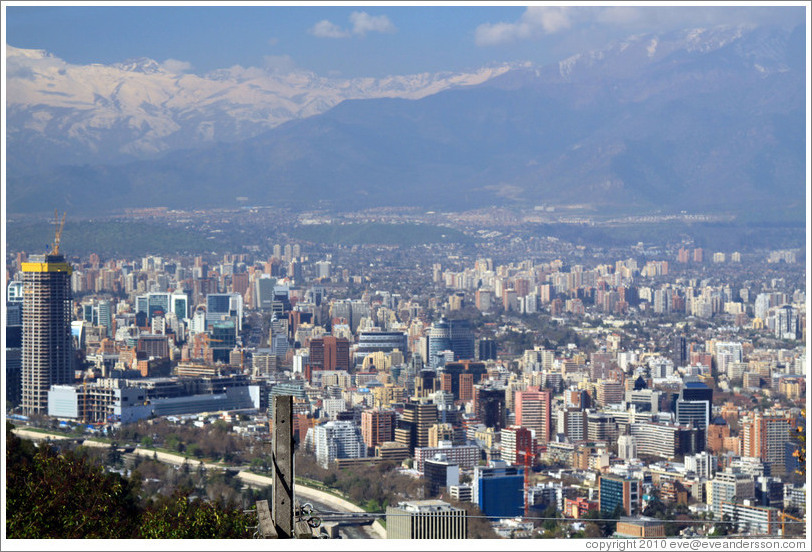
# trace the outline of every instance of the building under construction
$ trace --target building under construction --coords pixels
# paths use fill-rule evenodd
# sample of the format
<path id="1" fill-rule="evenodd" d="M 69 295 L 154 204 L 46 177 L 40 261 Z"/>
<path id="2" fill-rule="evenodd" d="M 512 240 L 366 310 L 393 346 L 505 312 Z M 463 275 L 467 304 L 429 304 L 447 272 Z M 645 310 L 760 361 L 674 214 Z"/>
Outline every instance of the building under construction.
<path id="1" fill-rule="evenodd" d="M 31 255 L 29 262 L 22 263 L 23 283 L 23 306 L 21 406 L 23 414 L 47 414 L 48 392 L 52 385 L 72 382 L 74 378 L 72 362 L 73 354 L 71 327 L 72 307 L 70 278 L 72 269 L 56 246 L 50 255 Z"/>

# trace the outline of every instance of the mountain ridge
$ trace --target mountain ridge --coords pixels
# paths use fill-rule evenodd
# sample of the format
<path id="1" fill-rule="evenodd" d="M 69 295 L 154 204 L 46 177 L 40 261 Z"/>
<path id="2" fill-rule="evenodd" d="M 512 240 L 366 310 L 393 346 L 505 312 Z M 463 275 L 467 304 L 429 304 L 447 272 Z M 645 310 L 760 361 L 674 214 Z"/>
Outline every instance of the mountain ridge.
<path id="1" fill-rule="evenodd" d="M 14 194 L 9 187 L 9 206 L 22 211 L 35 210 L 43 193 L 70 202 L 75 208 L 165 205 L 170 207 L 230 205 L 261 204 L 349 209 L 371 206 L 416 204 L 427 208 L 475 208 L 487 205 L 591 204 L 645 211 L 730 211 L 744 214 L 804 212 L 805 72 L 802 31 L 784 32 L 737 27 L 659 36 L 637 36 L 570 60 L 564 73 L 561 65 L 513 68 L 474 86 L 456 87 L 415 100 L 396 98 L 345 100 L 322 114 L 289 121 L 246 140 L 201 151 L 177 151 L 154 160 L 115 167 L 85 166 L 59 169 L 46 176 L 16 177 Z"/>
<path id="2" fill-rule="evenodd" d="M 7 140 L 12 154 L 8 169 L 14 173 L 30 172 L 30 166 L 50 167 L 61 164 L 114 163 L 153 158 L 176 149 L 243 140 L 275 127 L 284 122 L 321 113 L 346 99 L 394 96 L 418 98 L 449 88 L 479 83 L 509 69 L 508 64 L 482 68 L 469 73 L 442 72 L 380 78 L 326 79 L 305 71 L 284 74 L 236 66 L 200 75 L 179 72 L 172 66 L 147 58 L 138 58 L 109 65 L 72 65 L 42 50 L 24 50 L 7 45 Z M 31 159 L 31 150 L 48 154 Z"/>

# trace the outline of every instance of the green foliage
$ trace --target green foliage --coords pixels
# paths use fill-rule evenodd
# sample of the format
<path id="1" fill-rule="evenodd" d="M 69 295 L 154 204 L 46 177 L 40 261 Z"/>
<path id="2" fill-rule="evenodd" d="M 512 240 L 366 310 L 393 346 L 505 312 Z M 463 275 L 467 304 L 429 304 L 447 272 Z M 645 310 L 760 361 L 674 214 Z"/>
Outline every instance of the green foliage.
<path id="1" fill-rule="evenodd" d="M 7 448 L 6 455 L 7 477 L 6 528 L 8 538 L 134 538 L 138 525 L 138 502 L 136 485 L 117 474 L 108 474 L 99 466 L 91 464 L 70 452 L 60 455 L 47 444 L 36 449 L 15 436 L 7 424 Z"/>
<path id="2" fill-rule="evenodd" d="M 798 449 L 793 454 L 798 460 L 799 466 L 796 472 L 802 476 L 806 476 L 806 425 L 806 409 L 804 408 L 801 413 L 801 418 L 797 426 L 793 432 L 793 438 L 798 444 Z"/>
<path id="3" fill-rule="evenodd" d="M 616 531 L 616 521 L 622 516 L 626 514 L 622 505 L 619 505 L 610 513 L 599 510 L 592 510 L 582 517 L 586 523 L 585 534 L 585 538 L 603 538 L 611 536 Z"/>
<path id="4" fill-rule="evenodd" d="M 647 505 L 642 514 L 649 517 L 656 517 L 663 520 L 667 509 L 665 504 L 656 495 Z"/>
<path id="5" fill-rule="evenodd" d="M 148 508 L 143 514 L 139 536 L 143 538 L 168 539 L 185 538 L 204 539 L 251 538 L 253 530 L 251 529 L 252 521 L 250 517 L 239 510 L 223 506 L 218 503 L 207 502 L 200 500 L 191 500 L 188 494 L 176 493 L 172 496 L 164 498 Z"/>
<path id="6" fill-rule="evenodd" d="M 198 444 L 195 443 L 189 444 L 185 451 L 196 458 L 198 458 L 202 457 L 202 452 L 201 448 Z"/>
<path id="7" fill-rule="evenodd" d="M 366 511 L 371 512 L 381 512 L 384 508 L 377 499 L 369 499 L 363 507 Z"/>
<path id="8" fill-rule="evenodd" d="M 183 451 L 185 447 L 179 437 L 175 434 L 171 434 L 165 438 L 165 446 L 169 449 L 177 451 Z"/>
<path id="9" fill-rule="evenodd" d="M 212 428 L 217 432 L 221 434 L 224 434 L 229 432 L 231 428 L 230 424 L 224 420 L 218 419 L 212 424 Z"/>
<path id="10" fill-rule="evenodd" d="M 551 504 L 542 512 L 541 517 L 546 518 L 560 518 L 561 516 L 555 504 Z M 543 529 L 547 532 L 551 533 L 555 532 L 558 526 L 558 522 L 554 519 L 546 519 L 542 524 Z"/>
<path id="11" fill-rule="evenodd" d="M 165 467 L 151 461 L 142 461 L 129 479 L 114 473 L 107 473 L 87 455 L 82 457 L 71 451 L 60 453 L 46 443 L 36 448 L 29 440 L 22 440 L 12 433 L 13 426 L 7 423 L 6 467 L 7 471 L 6 529 L 8 538 L 34 539 L 39 538 L 200 538 L 205 539 L 228 538 L 251 538 L 256 519 L 226 501 L 209 502 L 190 499 L 190 475 L 178 476 L 177 487 L 187 489 L 161 498 L 150 504 L 141 504 L 138 497 L 142 473 L 154 475 Z"/>
<path id="12" fill-rule="evenodd" d="M 496 539 L 500 538 L 494 531 L 490 520 L 484 516 L 484 514 L 475 503 L 469 502 L 460 502 L 448 496 L 443 496 L 441 499 L 451 504 L 454 507 L 462 509 L 466 511 L 467 521 L 467 539 Z"/>
<path id="13" fill-rule="evenodd" d="M 710 537 L 719 537 L 728 535 L 730 532 L 731 524 L 726 522 L 729 522 L 730 520 L 729 516 L 724 515 L 721 521 L 724 523 L 718 523 L 714 524 L 714 529 L 707 535 Z"/>

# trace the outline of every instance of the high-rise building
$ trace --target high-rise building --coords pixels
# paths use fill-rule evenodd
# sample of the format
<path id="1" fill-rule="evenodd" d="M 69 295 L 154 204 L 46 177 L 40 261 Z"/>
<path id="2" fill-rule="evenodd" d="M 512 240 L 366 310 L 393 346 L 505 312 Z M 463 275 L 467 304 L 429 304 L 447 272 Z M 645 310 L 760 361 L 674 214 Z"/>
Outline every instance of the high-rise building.
<path id="1" fill-rule="evenodd" d="M 590 412 L 587 413 L 587 434 L 586 439 L 591 442 L 601 441 L 612 442 L 616 440 L 620 434 L 618 424 L 612 415 L 602 412 Z"/>
<path id="2" fill-rule="evenodd" d="M 722 519 L 722 503 L 742 503 L 747 499 L 755 499 L 755 485 L 753 476 L 745 473 L 735 471 L 729 468 L 723 472 L 718 472 L 713 480 L 709 481 L 707 485 L 707 503 L 711 508 L 716 519 Z"/>
<path id="3" fill-rule="evenodd" d="M 136 298 L 136 313 L 142 312 L 146 314 L 148 322 L 155 316 L 165 317 L 168 313 L 172 311 L 171 304 L 171 294 L 162 292 L 151 292 Z"/>
<path id="4" fill-rule="evenodd" d="M 540 445 L 544 445 L 550 440 L 551 430 L 551 403 L 552 393 L 550 389 L 541 390 L 537 387 L 530 387 L 526 390 L 516 392 L 514 400 L 515 406 L 515 424 L 535 431 L 536 440 Z"/>
<path id="5" fill-rule="evenodd" d="M 453 352 L 454 360 L 474 359 L 475 355 L 474 344 L 474 334 L 467 320 L 442 320 L 433 323 L 428 333 L 428 359 L 430 366 L 443 366 L 444 358 L 441 353 L 448 350 Z"/>
<path id="6" fill-rule="evenodd" d="M 564 434 L 572 442 L 576 442 L 585 440 L 587 435 L 587 412 L 577 407 L 567 407 L 557 411 L 556 428 L 555 433 Z"/>
<path id="7" fill-rule="evenodd" d="M 797 308 L 791 305 L 783 305 L 775 311 L 775 328 L 774 333 L 776 338 L 783 339 L 797 339 L 801 337 L 801 326 L 799 312 Z"/>
<path id="8" fill-rule="evenodd" d="M 704 430 L 708 427 L 710 420 L 713 390 L 704 383 L 700 382 L 686 382 L 680 393 L 676 403 L 676 421 L 681 425 L 689 425 Z M 699 447 L 704 450 L 704 441 Z"/>
<path id="9" fill-rule="evenodd" d="M 317 462 L 326 470 L 336 459 L 353 458 L 367 458 L 367 448 L 362 438 L 360 428 L 351 421 L 331 421 L 314 428 L 314 438 Z"/>
<path id="10" fill-rule="evenodd" d="M 694 427 L 690 427 L 669 423 L 645 422 L 635 422 L 628 425 L 630 434 L 636 438 L 638 454 L 656 456 L 668 459 L 672 459 L 680 455 L 697 453 L 704 450 L 704 430 Z"/>
<path id="11" fill-rule="evenodd" d="M 453 443 L 455 439 L 455 430 L 451 423 L 434 423 L 429 429 L 429 442 L 428 444 L 429 448 L 436 448 L 440 446 L 440 442 L 445 441 L 451 442 Z"/>
<path id="12" fill-rule="evenodd" d="M 686 365 L 688 361 L 688 344 L 685 336 L 679 335 L 674 335 L 672 342 L 672 360 L 675 366 L 681 367 Z"/>
<path id="13" fill-rule="evenodd" d="M 73 353 L 71 329 L 72 303 L 70 277 L 73 269 L 56 247 L 53 253 L 46 255 L 32 255 L 27 263 L 22 263 L 23 283 L 23 306 L 21 406 L 24 414 L 47 414 L 48 391 L 52 385 L 70 383 L 74 380 L 72 361 Z"/>
<path id="14" fill-rule="evenodd" d="M 642 497 L 641 484 L 639 480 L 631 478 L 624 478 L 619 476 L 601 475 L 599 478 L 599 500 L 601 513 L 612 514 L 618 506 L 622 507 L 625 515 L 633 515 L 638 513 Z"/>
<path id="15" fill-rule="evenodd" d="M 785 469 L 786 445 L 791 439 L 791 433 L 797 420 L 788 414 L 776 413 L 763 414 L 757 413 L 752 416 L 741 421 L 742 456 L 759 458 L 763 462 L 770 465 L 772 475 L 783 475 Z"/>
<path id="16" fill-rule="evenodd" d="M 480 339 L 478 342 L 478 360 L 482 361 L 489 360 L 496 360 L 497 356 L 497 345 L 495 340 L 491 339 Z"/>
<path id="17" fill-rule="evenodd" d="M 528 461 L 532 465 L 532 460 L 535 455 L 535 444 L 531 430 L 520 426 L 511 426 L 501 430 L 501 459 L 512 465 L 519 465 L 526 466 Z"/>
<path id="18" fill-rule="evenodd" d="M 467 539 L 467 519 L 465 510 L 453 507 L 448 503 L 438 500 L 420 500 L 422 501 L 400 502 L 397 507 L 388 506 L 386 511 L 387 533 L 387 539 Z"/>
<path id="19" fill-rule="evenodd" d="M 313 370 L 350 370 L 349 340 L 345 338 L 338 338 L 331 336 L 324 336 L 326 337 L 310 339 L 310 363 Z"/>
<path id="20" fill-rule="evenodd" d="M 506 392 L 504 388 L 500 388 L 488 386 L 478 385 L 474 387 L 474 410 L 478 418 L 486 427 L 490 427 L 496 430 L 500 430 L 506 426 Z"/>
<path id="21" fill-rule="evenodd" d="M 519 466 L 508 466 L 502 461 L 492 461 L 489 466 L 478 466 L 474 467 L 473 486 L 473 500 L 486 516 L 507 518 L 521 516 L 523 511 L 524 468 Z"/>
<path id="22" fill-rule="evenodd" d="M 456 361 L 475 358 L 475 350 L 474 346 L 475 340 L 474 333 L 470 326 L 470 322 L 466 320 L 451 320 L 450 325 L 451 349 L 454 353 L 454 358 Z"/>
<path id="23" fill-rule="evenodd" d="M 360 365 L 366 357 L 375 352 L 383 352 L 390 353 L 395 350 L 405 353 L 408 349 L 408 337 L 406 333 L 397 331 L 361 331 L 359 335 L 358 343 L 356 347 L 355 355 L 355 363 Z"/>
<path id="24" fill-rule="evenodd" d="M 701 478 L 709 480 L 715 475 L 717 468 L 717 457 L 705 451 L 692 455 L 685 455 L 684 460 L 684 464 L 686 472 L 692 472 Z"/>
<path id="25" fill-rule="evenodd" d="M 466 387 L 465 382 L 470 382 L 471 385 L 477 384 L 487 376 L 487 370 L 484 363 L 480 362 L 464 361 L 458 362 L 448 362 L 438 370 L 438 377 L 440 380 L 440 386 L 442 390 L 452 393 L 454 400 L 461 400 L 465 401 L 473 399 L 473 388 L 464 390 L 461 388 Z M 463 377 L 467 375 L 471 375 L 470 380 Z"/>
<path id="26" fill-rule="evenodd" d="M 211 293 L 206 296 L 206 308 L 207 306 L 206 318 L 207 326 L 223 320 L 229 319 L 233 319 L 239 332 L 242 328 L 243 308 L 243 303 L 242 296 L 237 293 Z"/>
<path id="27" fill-rule="evenodd" d="M 210 361 L 228 363 L 230 352 L 237 346 L 237 328 L 235 322 L 230 320 L 219 322 L 215 322 L 211 327 L 211 335 L 209 347 L 211 357 Z"/>
<path id="28" fill-rule="evenodd" d="M 625 397 L 625 386 L 623 382 L 612 380 L 602 379 L 598 381 L 596 397 L 598 405 L 603 406 L 611 404 L 618 404 L 622 403 Z"/>
<path id="29" fill-rule="evenodd" d="M 444 351 L 451 350 L 450 324 L 444 320 L 433 323 L 428 333 L 428 355 L 427 359 L 429 366 L 434 367 L 441 366 L 444 362 L 444 357 L 440 354 Z"/>
<path id="30" fill-rule="evenodd" d="M 5 367 L 6 377 L 6 399 L 9 406 L 16 406 L 20 404 L 21 395 L 22 355 L 22 326 L 23 286 L 22 282 L 12 281 L 8 287 L 6 309 L 7 314 L 5 332 L 6 363 Z"/>
<path id="31" fill-rule="evenodd" d="M 405 404 L 402 416 L 395 431 L 395 441 L 400 443 L 409 447 L 410 452 L 413 452 L 416 447 L 429 447 L 429 429 L 437 422 L 438 414 L 436 405 L 429 403 L 421 403 L 412 402 Z"/>
<path id="32" fill-rule="evenodd" d="M 325 260 L 323 261 L 319 261 L 315 263 L 316 277 L 322 279 L 326 279 L 331 277 L 332 262 Z"/>
<path id="33" fill-rule="evenodd" d="M 781 535 L 780 509 L 758 505 L 750 500 L 746 500 L 741 503 L 735 502 L 722 502 L 721 507 L 722 518 L 730 519 L 732 526 L 737 532 L 753 535 L 767 535 L 775 537 Z"/>
<path id="34" fill-rule="evenodd" d="M 618 438 L 618 457 L 624 460 L 631 460 L 637 458 L 637 444 L 636 437 L 629 435 L 620 435 Z"/>
<path id="35" fill-rule="evenodd" d="M 389 442 L 394 440 L 394 430 L 396 419 L 396 414 L 394 410 L 366 410 L 361 413 L 361 429 L 364 442 L 369 449 L 373 449 L 377 446 L 385 442 Z"/>
<path id="36" fill-rule="evenodd" d="M 448 488 L 452 486 L 459 485 L 460 466 L 456 463 L 449 461 L 447 457 L 441 453 L 437 453 L 434 458 L 430 459 L 424 461 L 423 469 L 424 477 L 428 485 L 428 496 L 437 496 L 440 492 L 442 488 Z"/>

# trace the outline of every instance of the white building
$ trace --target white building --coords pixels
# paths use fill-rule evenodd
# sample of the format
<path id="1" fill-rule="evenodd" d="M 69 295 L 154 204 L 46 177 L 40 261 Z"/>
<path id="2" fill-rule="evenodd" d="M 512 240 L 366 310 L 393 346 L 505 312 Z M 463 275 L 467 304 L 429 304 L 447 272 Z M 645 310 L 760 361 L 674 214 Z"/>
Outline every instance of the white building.
<path id="1" fill-rule="evenodd" d="M 713 478 L 717 469 L 717 460 L 716 456 L 704 451 L 694 455 L 686 455 L 684 458 L 684 463 L 686 472 L 693 472 L 700 477 L 708 480 Z"/>
<path id="2" fill-rule="evenodd" d="M 619 458 L 626 460 L 637 458 L 637 441 L 635 437 L 630 435 L 622 435 L 618 437 L 618 454 Z"/>
<path id="3" fill-rule="evenodd" d="M 327 469 L 331 463 L 340 458 L 363 458 L 367 456 L 367 448 L 363 440 L 360 428 L 349 421 L 331 421 L 314 428 L 314 439 L 317 461 L 323 468 Z"/>
<path id="4" fill-rule="evenodd" d="M 717 473 L 714 479 L 707 483 L 707 503 L 713 512 L 715 519 L 722 519 L 722 503 L 735 501 L 740 503 L 747 499 L 755 499 L 755 486 L 753 476 L 738 472 L 729 469 L 725 471 Z"/>
<path id="5" fill-rule="evenodd" d="M 747 534 L 751 536 L 779 536 L 781 531 L 781 526 L 778 509 L 770 507 L 757 506 L 750 500 L 744 500 L 741 504 L 732 502 L 722 502 L 721 507 L 722 517 L 727 516 L 731 521 L 735 523 L 734 527 L 739 532 Z"/>

